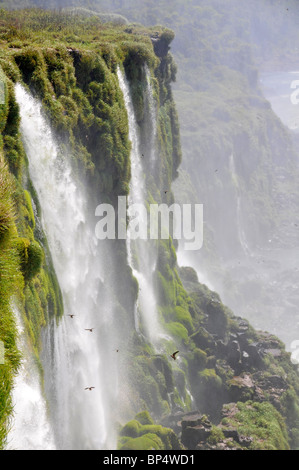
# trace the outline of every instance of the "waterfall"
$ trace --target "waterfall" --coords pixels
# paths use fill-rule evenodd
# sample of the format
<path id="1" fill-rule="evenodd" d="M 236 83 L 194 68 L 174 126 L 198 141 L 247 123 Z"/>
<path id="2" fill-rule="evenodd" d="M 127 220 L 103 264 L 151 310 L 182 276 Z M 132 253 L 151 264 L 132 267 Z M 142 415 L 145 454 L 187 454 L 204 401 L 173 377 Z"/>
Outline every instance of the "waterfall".
<path id="1" fill-rule="evenodd" d="M 102 295 L 106 267 L 102 265 L 101 253 L 94 232 L 94 226 L 88 219 L 88 199 L 84 189 L 73 175 L 70 155 L 61 152 L 48 123 L 43 114 L 41 103 L 33 98 L 21 85 L 17 84 L 15 90 L 20 109 L 21 121 L 20 128 L 29 163 L 30 176 L 38 196 L 42 212 L 42 225 L 45 232 L 63 297 L 65 314 L 58 324 L 53 319 L 43 333 L 43 350 L 41 355 L 45 378 L 45 388 L 50 410 L 50 420 L 53 425 L 57 449 L 66 450 L 115 448 L 115 437 L 110 427 L 117 391 L 117 367 L 109 323 L 112 315 L 112 306 L 103 300 Z M 90 392 L 86 387 L 95 387 Z M 95 329 L 91 332 L 86 330 L 91 328 Z"/>
<path id="2" fill-rule="evenodd" d="M 136 304 L 135 321 L 136 330 L 143 333 L 155 345 L 164 336 L 159 323 L 156 298 L 153 282 L 153 277 L 157 259 L 157 254 L 154 241 L 138 239 L 133 240 L 130 231 L 130 221 L 127 236 L 127 241 L 128 263 L 131 267 L 139 285 L 139 290 L 138 299 Z M 131 175 L 130 190 L 128 200 L 128 214 L 131 221 L 134 215 L 130 209 L 134 206 L 139 205 L 140 212 L 139 213 L 140 220 L 144 223 L 143 217 L 147 217 L 146 213 L 142 210 L 146 207 L 146 182 L 145 180 L 139 130 L 137 124 L 129 85 L 125 77 L 118 68 L 118 78 L 120 87 L 123 93 L 128 116 L 129 126 L 129 138 L 132 144 L 131 151 Z M 155 143 L 154 144 L 155 135 L 154 130 L 156 126 L 155 121 L 151 125 L 152 130 L 150 139 L 152 151 L 152 161 L 154 161 Z M 147 79 L 147 93 L 150 93 L 149 84 L 149 79 Z M 154 113 L 154 107 L 153 98 L 151 98 L 152 106 L 152 113 Z M 151 114 L 152 119 L 155 119 L 155 115 Z"/>
<path id="3" fill-rule="evenodd" d="M 6 450 L 56 450 L 53 431 L 49 423 L 47 404 L 44 396 L 42 392 L 41 377 L 26 335 L 25 330 L 19 310 L 15 307 L 13 308 L 18 332 L 18 348 L 22 354 L 22 360 L 19 372 L 14 381 L 13 396 L 12 396 L 14 411 L 11 429 L 8 435 L 8 441 Z"/>
<path id="4" fill-rule="evenodd" d="M 236 193 L 237 203 L 236 211 L 237 219 L 237 225 L 238 235 L 239 241 L 243 250 L 245 255 L 252 255 L 246 239 L 245 233 L 243 227 L 242 215 L 241 200 L 238 176 L 236 171 L 234 157 L 233 152 L 229 158 L 229 169 L 235 189 Z"/>
<path id="5" fill-rule="evenodd" d="M 151 82 L 151 77 L 149 69 L 147 65 L 145 65 L 146 85 L 146 92 L 145 94 L 147 103 L 149 120 L 150 134 L 150 139 L 149 143 L 150 147 L 150 167 L 153 172 L 156 166 L 157 158 L 156 145 L 157 133 L 157 129 L 156 122 L 157 124 L 156 104 L 154 98 L 153 90 Z"/>

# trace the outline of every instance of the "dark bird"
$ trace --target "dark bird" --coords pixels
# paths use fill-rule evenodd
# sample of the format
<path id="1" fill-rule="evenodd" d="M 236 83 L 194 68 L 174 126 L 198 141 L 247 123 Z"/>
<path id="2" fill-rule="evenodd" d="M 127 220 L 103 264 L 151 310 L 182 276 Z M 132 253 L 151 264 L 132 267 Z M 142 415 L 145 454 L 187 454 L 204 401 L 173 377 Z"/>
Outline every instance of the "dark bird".
<path id="1" fill-rule="evenodd" d="M 91 390 L 95 388 L 96 387 L 94 387 L 86 387 L 85 390 L 93 391 Z"/>
<path id="2" fill-rule="evenodd" d="M 67 315 L 71 318 L 72 318 L 76 315 L 72 314 Z"/>
<path id="3" fill-rule="evenodd" d="M 94 328 L 89 328 L 84 330 L 88 331 L 92 332 Z"/>
<path id="4" fill-rule="evenodd" d="M 176 359 L 176 354 L 177 354 L 180 352 L 178 351 L 174 352 L 170 357 L 172 357 L 175 361 Z"/>
<path id="5" fill-rule="evenodd" d="M 164 193 L 166 194 L 168 191 L 169 190 L 165 190 Z"/>

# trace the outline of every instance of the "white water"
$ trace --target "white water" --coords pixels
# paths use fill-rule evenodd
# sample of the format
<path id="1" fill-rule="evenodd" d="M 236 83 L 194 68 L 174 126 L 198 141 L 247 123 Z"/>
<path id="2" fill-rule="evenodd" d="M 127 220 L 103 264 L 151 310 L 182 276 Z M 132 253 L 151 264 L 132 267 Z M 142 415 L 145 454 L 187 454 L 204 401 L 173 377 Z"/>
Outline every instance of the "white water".
<path id="1" fill-rule="evenodd" d="M 87 220 L 88 207 L 85 193 L 73 176 L 68 155 L 62 155 L 54 139 L 51 129 L 43 115 L 41 104 L 33 98 L 19 83 L 16 87 L 16 97 L 20 107 L 21 121 L 21 131 L 29 163 L 30 176 L 38 195 L 42 211 L 42 224 L 46 234 L 64 301 L 65 314 L 58 326 L 53 320 L 44 333 L 44 347 L 42 358 L 45 375 L 45 386 L 50 408 L 50 419 L 54 428 L 57 449 L 92 449 L 115 448 L 115 439 L 110 427 L 111 418 L 110 414 L 117 392 L 117 376 L 116 365 L 112 345 L 108 350 L 102 345 L 101 330 L 109 331 L 109 324 L 112 308 L 99 298 L 106 267 L 102 266 L 93 226 Z M 87 328 L 96 328 L 93 332 L 86 331 Z M 91 386 L 95 388 L 91 391 L 84 389 Z M 68 314 L 74 314 L 75 318 L 70 318 Z"/>
<path id="2" fill-rule="evenodd" d="M 243 228 L 242 213 L 241 200 L 239 184 L 238 176 L 236 170 L 235 166 L 235 162 L 233 152 L 229 158 L 229 168 L 233 182 L 236 192 L 236 196 L 237 206 L 236 210 L 237 218 L 237 225 L 238 235 L 241 246 L 243 250 L 245 255 L 251 256 L 251 252 L 246 239 L 245 233 Z"/>
<path id="3" fill-rule="evenodd" d="M 156 122 L 157 124 L 156 104 L 154 99 L 153 90 L 151 82 L 151 77 L 149 69 L 147 65 L 145 65 L 146 81 L 147 86 L 146 91 L 146 96 L 148 104 L 149 113 L 151 129 L 150 130 L 150 162 L 151 170 L 155 170 L 155 166 L 157 161 L 156 142 L 157 136 L 157 129 Z"/>
<path id="4" fill-rule="evenodd" d="M 136 306 L 135 319 L 135 326 L 137 331 L 142 332 L 154 345 L 164 335 L 159 324 L 157 306 L 153 283 L 153 276 L 157 259 L 157 255 L 153 241 L 149 240 L 132 240 L 132 236 L 129 225 L 127 236 L 127 240 L 128 262 L 131 267 L 139 285 L 139 293 Z M 130 220 L 134 219 L 134 211 L 130 212 L 132 205 L 140 204 L 142 207 L 146 207 L 146 196 L 145 177 L 142 162 L 142 153 L 140 147 L 140 138 L 129 87 L 126 77 L 118 69 L 118 78 L 120 87 L 123 93 L 129 121 L 129 138 L 132 144 L 131 153 L 131 174 L 130 191 L 128 199 Z M 153 152 L 152 157 L 152 161 L 154 161 L 155 133 L 151 138 L 152 143 L 151 147 Z M 152 105 L 151 118 L 155 119 L 153 99 L 151 98 Z M 155 121 L 152 121 L 152 129 L 156 129 Z M 142 222 L 142 210 L 139 214 Z M 149 79 L 147 74 L 147 82 L 149 87 Z M 151 91 L 148 87 L 148 92 Z"/>
<path id="5" fill-rule="evenodd" d="M 11 429 L 8 435 L 8 441 L 6 450 L 56 450 L 53 431 L 49 423 L 47 404 L 44 396 L 42 392 L 41 377 L 27 338 L 21 316 L 18 309 L 14 308 L 15 315 L 18 333 L 18 348 L 22 355 L 22 360 L 19 372 L 14 381 L 14 386 L 12 399 L 14 409 Z"/>

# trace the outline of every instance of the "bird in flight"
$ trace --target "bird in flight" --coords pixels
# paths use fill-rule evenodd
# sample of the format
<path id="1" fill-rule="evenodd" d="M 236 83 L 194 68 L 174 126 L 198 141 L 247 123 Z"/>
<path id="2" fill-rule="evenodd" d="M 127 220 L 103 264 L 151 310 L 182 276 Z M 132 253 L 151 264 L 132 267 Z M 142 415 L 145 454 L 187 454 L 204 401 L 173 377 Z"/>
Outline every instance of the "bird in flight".
<path id="1" fill-rule="evenodd" d="M 94 328 L 89 328 L 84 330 L 88 331 L 92 332 Z"/>
<path id="2" fill-rule="evenodd" d="M 96 387 L 94 387 L 86 387 L 85 390 L 93 391 L 91 390 L 95 388 Z"/>
<path id="3" fill-rule="evenodd" d="M 72 318 L 76 315 L 72 314 L 67 315 L 71 318 Z"/>
<path id="4" fill-rule="evenodd" d="M 180 352 L 178 351 L 175 352 L 169 356 L 172 357 L 175 361 L 176 359 L 176 354 Z"/>

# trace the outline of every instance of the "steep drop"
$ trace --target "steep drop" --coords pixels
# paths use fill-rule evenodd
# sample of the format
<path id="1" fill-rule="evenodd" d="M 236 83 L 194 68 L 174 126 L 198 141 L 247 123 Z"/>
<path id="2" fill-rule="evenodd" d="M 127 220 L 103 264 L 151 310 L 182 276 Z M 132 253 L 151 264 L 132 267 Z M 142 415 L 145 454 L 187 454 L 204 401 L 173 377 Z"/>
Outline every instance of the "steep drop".
<path id="1" fill-rule="evenodd" d="M 98 301 L 103 289 L 104 271 L 93 226 L 88 220 L 88 200 L 83 188 L 73 176 L 69 155 L 62 154 L 44 116 L 41 104 L 31 96 L 19 83 L 15 89 L 21 116 L 21 131 L 29 163 L 30 176 L 38 195 L 42 211 L 42 224 L 47 237 L 56 272 L 63 296 L 65 314 L 57 326 L 53 318 L 44 332 L 42 359 L 45 376 L 45 387 L 50 410 L 50 417 L 55 433 L 55 440 L 58 449 L 94 449 L 113 448 L 115 444 L 114 436 L 109 424 L 117 393 L 117 364 L 112 347 L 107 349 L 107 344 L 113 344 L 112 332 L 109 326 L 112 308 L 108 302 Z M 95 387 L 90 391 L 85 389 L 88 387 Z M 101 336 L 106 332 L 105 340 Z"/>

